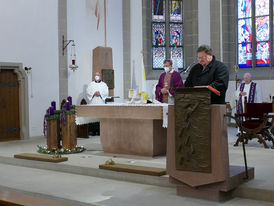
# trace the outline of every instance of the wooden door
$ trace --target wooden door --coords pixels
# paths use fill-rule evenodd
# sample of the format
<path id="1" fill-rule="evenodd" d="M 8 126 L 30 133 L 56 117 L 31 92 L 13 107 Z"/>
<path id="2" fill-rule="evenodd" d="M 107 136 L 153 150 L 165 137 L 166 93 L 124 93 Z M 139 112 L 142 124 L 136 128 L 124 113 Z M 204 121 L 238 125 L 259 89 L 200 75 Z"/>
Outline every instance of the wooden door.
<path id="1" fill-rule="evenodd" d="M 0 72 L 0 141 L 15 140 L 20 139 L 20 130 L 19 109 L 19 84 L 17 76 L 12 70 L 1 69 Z"/>

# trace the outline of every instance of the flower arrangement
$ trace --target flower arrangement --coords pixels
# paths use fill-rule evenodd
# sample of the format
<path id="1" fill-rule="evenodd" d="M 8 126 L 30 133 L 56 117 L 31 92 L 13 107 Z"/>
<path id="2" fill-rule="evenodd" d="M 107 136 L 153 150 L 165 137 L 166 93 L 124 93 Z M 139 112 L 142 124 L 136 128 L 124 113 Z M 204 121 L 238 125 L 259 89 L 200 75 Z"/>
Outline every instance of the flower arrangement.
<path id="1" fill-rule="evenodd" d="M 45 146 L 37 145 L 38 149 L 37 152 L 39 153 L 53 155 L 70 154 L 76 153 L 80 153 L 86 150 L 87 149 L 82 146 L 77 146 L 73 149 L 72 150 L 63 148 L 51 149 L 51 150 L 49 149 Z"/>

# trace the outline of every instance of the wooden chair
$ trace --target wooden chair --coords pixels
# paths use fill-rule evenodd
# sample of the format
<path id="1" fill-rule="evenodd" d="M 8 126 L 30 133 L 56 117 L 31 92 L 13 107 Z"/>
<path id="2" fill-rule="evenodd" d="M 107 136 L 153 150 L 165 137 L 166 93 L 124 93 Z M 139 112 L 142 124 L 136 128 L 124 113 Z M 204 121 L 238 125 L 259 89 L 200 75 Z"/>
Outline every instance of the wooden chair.
<path id="1" fill-rule="evenodd" d="M 246 103 L 245 106 L 245 112 L 241 114 L 235 114 L 235 120 L 238 127 L 239 127 L 240 133 L 237 134 L 238 138 L 235 143 L 234 146 L 238 146 L 239 141 L 240 142 L 244 142 L 246 144 L 249 142 L 247 141 L 257 137 L 259 143 L 263 143 L 265 148 L 269 148 L 268 147 L 265 141 L 268 140 L 268 141 L 272 141 L 273 146 L 270 148 L 274 149 L 274 141 L 273 136 L 269 130 L 273 127 L 273 123 L 274 115 L 273 115 L 268 114 L 273 112 L 272 109 L 274 103 Z"/>

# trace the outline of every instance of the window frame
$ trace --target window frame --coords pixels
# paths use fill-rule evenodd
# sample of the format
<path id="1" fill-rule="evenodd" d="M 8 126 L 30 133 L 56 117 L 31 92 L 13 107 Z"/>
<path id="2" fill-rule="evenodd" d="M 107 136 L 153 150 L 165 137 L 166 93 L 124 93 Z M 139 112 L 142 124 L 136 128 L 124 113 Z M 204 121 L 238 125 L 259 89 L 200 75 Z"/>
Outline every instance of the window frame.
<path id="1" fill-rule="evenodd" d="M 175 48 L 175 46 L 170 44 L 170 25 L 173 24 L 178 24 L 182 25 L 182 45 L 178 45 L 177 48 L 181 48 L 182 50 L 182 67 L 178 67 L 178 70 L 182 70 L 184 66 L 184 41 L 183 43 L 184 37 L 184 23 L 183 25 L 184 19 L 184 7 L 183 0 L 174 0 L 176 1 L 180 1 L 182 2 L 181 7 L 182 5 L 181 11 L 182 9 L 182 21 L 170 21 L 170 2 L 173 0 L 163 0 L 165 1 L 164 6 L 165 13 L 165 17 L 164 21 L 153 21 L 152 16 L 153 4 L 152 6 L 153 0 L 150 1 L 151 7 L 150 17 L 151 25 L 151 46 L 152 44 L 151 50 L 151 54 L 152 70 L 161 70 L 164 68 L 162 67 L 153 67 L 154 64 L 153 48 L 157 48 L 160 47 L 165 48 L 165 59 L 170 59 L 171 53 L 171 48 Z M 159 46 L 153 45 L 153 25 L 155 24 L 165 24 L 165 45 L 161 46 L 162 45 Z M 174 67 L 174 63 L 173 61 L 173 65 Z"/>
<path id="2" fill-rule="evenodd" d="M 236 61 L 239 68 L 256 68 L 260 69 L 266 67 L 264 68 L 269 68 L 273 66 L 274 64 L 274 58 L 273 52 L 274 48 L 273 39 L 273 30 L 274 30 L 273 26 L 273 22 L 274 14 L 273 15 L 274 0 L 269 0 L 269 14 L 267 15 L 260 15 L 256 16 L 256 1 L 258 0 L 251 0 L 251 17 L 247 17 L 239 18 L 238 14 L 239 6 L 239 1 L 241 0 L 235 0 L 236 14 Z M 251 19 L 252 31 L 251 36 L 252 34 L 252 40 L 251 42 L 247 42 L 244 44 L 251 44 L 252 50 L 252 64 L 249 66 L 239 66 L 239 45 L 245 43 L 239 43 L 239 30 L 238 32 L 239 24 L 239 20 L 242 19 L 248 19 L 250 18 Z M 257 41 L 256 34 L 256 19 L 259 17 L 266 17 L 264 16 L 269 17 L 269 40 L 263 41 Z M 264 42 L 269 42 L 269 65 L 257 65 L 257 55 L 256 57 L 257 49 L 257 45 L 258 43 L 262 43 Z"/>

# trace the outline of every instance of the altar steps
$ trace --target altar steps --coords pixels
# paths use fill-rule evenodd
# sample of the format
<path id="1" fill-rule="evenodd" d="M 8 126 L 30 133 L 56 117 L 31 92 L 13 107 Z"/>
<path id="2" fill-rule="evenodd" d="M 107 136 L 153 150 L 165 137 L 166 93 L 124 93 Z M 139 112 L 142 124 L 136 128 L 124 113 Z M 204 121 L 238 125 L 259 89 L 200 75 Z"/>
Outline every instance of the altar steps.
<path id="1" fill-rule="evenodd" d="M 98 168 L 93 168 L 85 166 L 78 166 L 61 163 L 54 163 L 35 161 L 32 160 L 16 159 L 12 157 L 6 157 L 0 156 L 0 163 L 9 165 L 40 169 L 54 171 L 59 172 L 63 172 L 71 174 L 75 174 L 93 177 L 123 181 L 157 186 L 163 187 L 174 188 L 175 191 L 175 186 L 169 183 L 169 179 L 168 175 L 160 176 L 154 176 L 137 174 L 131 173 L 102 170 Z M 274 186 L 270 181 L 262 180 L 255 179 L 245 183 L 233 191 L 232 196 L 242 198 L 272 202 L 274 202 Z"/>

